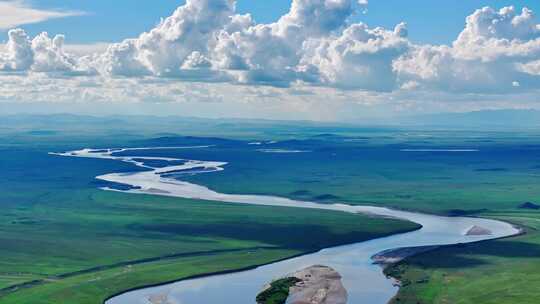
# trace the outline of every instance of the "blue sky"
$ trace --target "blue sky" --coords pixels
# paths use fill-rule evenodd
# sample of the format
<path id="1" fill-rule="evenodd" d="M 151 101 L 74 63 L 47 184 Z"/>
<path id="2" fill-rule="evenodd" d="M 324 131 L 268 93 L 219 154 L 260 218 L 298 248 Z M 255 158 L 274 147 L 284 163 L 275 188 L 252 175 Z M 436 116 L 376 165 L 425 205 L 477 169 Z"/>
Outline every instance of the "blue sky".
<path id="1" fill-rule="evenodd" d="M 115 0 L 70 1 L 60 0 L 40 0 L 31 2 L 33 7 L 47 9 L 80 10 L 87 15 L 49 20 L 41 23 L 21 26 L 34 36 L 43 30 L 54 34 L 62 33 L 67 36 L 70 43 L 114 42 L 123 39 L 136 36 L 140 33 L 151 28 L 163 17 L 169 16 L 173 10 L 186 1 L 158 0 L 149 1 Z M 484 6 L 501 7 L 513 5 L 519 8 L 526 6 L 536 12 L 540 12 L 540 1 L 534 0 L 513 1 L 503 0 L 484 1 L 480 0 L 446 1 L 420 0 L 411 1 L 395 0 L 371 0 L 369 6 L 367 14 L 356 14 L 353 21 L 362 21 L 373 27 L 380 26 L 391 28 L 396 24 L 402 21 L 407 22 L 411 40 L 424 43 L 450 43 L 463 28 L 465 18 L 476 9 Z M 251 13 L 256 21 L 262 23 L 271 23 L 287 12 L 291 4 L 291 0 L 241 0 L 237 2 L 238 13 Z"/>
<path id="2" fill-rule="evenodd" d="M 173 114 L 199 116 L 362 121 L 377 117 L 383 119 L 419 113 L 462 112 L 487 109 L 540 108 L 540 0 L 471 0 L 455 1 L 411 0 L 284 0 L 263 1 L 233 0 L 142 1 L 122 0 L 65 1 L 55 0 L 0 0 L 0 107 L 0 111 L 47 111 L 103 114 L 132 113 Z"/>

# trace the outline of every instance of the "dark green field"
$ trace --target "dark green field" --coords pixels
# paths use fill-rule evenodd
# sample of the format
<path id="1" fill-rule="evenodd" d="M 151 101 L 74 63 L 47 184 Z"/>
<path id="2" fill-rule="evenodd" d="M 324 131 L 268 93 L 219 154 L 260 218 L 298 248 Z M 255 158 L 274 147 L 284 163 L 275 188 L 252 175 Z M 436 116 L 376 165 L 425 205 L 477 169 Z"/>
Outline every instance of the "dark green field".
<path id="1" fill-rule="evenodd" d="M 436 131 L 280 124 L 273 126 L 251 123 L 249 128 L 238 128 L 236 123 L 194 122 L 143 125 L 119 123 L 120 119 L 80 121 L 75 118 L 54 125 L 48 120 L 25 121 L 17 127 L 0 125 L 0 207 L 0 303 L 100 303 L 108 296 L 130 288 L 185 278 L 190 276 L 249 267 L 334 245 L 354 242 L 415 228 L 409 223 L 331 212 L 240 205 L 109 192 L 97 189 L 104 185 L 93 178 L 99 174 L 135 170 L 131 165 L 113 161 L 52 156 L 46 152 L 90 148 L 178 145 L 213 145 L 207 149 L 152 151 L 151 154 L 193 159 L 227 161 L 226 170 L 218 173 L 179 176 L 179 178 L 206 185 L 221 192 L 271 194 L 324 203 L 340 202 L 388 206 L 446 214 L 467 214 L 502 218 L 528 227 L 528 234 L 520 237 L 440 250 L 418 256 L 398 266 L 395 273 L 411 283 L 402 289 L 398 303 L 534 303 L 525 299 L 538 299 L 540 264 L 538 227 L 539 211 L 515 209 L 520 203 L 540 200 L 540 140 L 537 133 Z M 308 153 L 262 153 L 247 142 L 278 140 L 263 148 L 304 150 Z M 403 149 L 476 149 L 472 152 L 408 152 Z M 215 136 L 228 139 L 188 137 L 182 135 Z"/>
<path id="2" fill-rule="evenodd" d="M 388 273 L 398 277 L 404 286 L 392 304 L 403 303 L 409 304 L 426 303 L 465 303 L 469 304 L 484 303 L 502 304 L 523 303 L 537 304 L 540 297 L 540 232 L 540 212 L 531 212 L 517 211 L 515 212 L 489 213 L 484 216 L 497 218 L 518 224 L 526 228 L 526 234 L 518 237 L 449 248 L 443 248 L 416 256 L 387 270 Z"/>
<path id="3" fill-rule="evenodd" d="M 289 296 L 289 288 L 293 286 L 297 283 L 302 281 L 300 279 L 293 277 L 289 277 L 287 278 L 279 279 L 270 283 L 270 287 L 265 290 L 257 295 L 256 300 L 258 304 L 284 304 Z"/>
<path id="4" fill-rule="evenodd" d="M 33 142 L 25 136 L 19 140 L 14 136 L 7 138 L 0 150 L 3 170 L 0 201 L 0 303 L 100 303 L 109 296 L 131 288 L 175 280 L 191 276 L 250 267 L 331 246 L 359 241 L 417 228 L 414 224 L 397 221 L 371 218 L 335 212 L 252 206 L 109 192 L 97 189 L 101 185 L 93 177 L 108 172 L 134 170 L 131 165 L 100 160 L 70 158 L 48 155 L 47 151 L 62 151 L 70 148 L 109 144 L 106 139 L 82 139 L 89 142 L 79 142 L 81 138 L 63 138 L 64 143 L 52 143 L 39 137 Z"/>
<path id="5" fill-rule="evenodd" d="M 2 291 L 1 303 L 99 303 L 107 296 L 134 287 L 168 281 L 197 274 L 242 268 L 275 260 L 329 246 L 363 240 L 414 227 L 409 224 L 344 214 L 290 209 L 243 206 L 195 201 L 120 194 L 102 192 L 98 193 L 84 193 L 60 205 L 54 203 L 13 210 L 3 218 L 0 237 L 1 247 L 1 283 L 3 288 L 29 280 L 41 280 L 34 286 L 13 291 L 7 290 Z"/>

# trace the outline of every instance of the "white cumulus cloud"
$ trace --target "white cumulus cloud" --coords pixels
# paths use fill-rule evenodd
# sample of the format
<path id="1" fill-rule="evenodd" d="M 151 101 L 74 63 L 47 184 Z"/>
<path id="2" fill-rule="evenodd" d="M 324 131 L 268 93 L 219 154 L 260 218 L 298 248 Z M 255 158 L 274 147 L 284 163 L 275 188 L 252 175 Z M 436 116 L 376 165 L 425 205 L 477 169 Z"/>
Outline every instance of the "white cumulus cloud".
<path id="1" fill-rule="evenodd" d="M 78 71 L 79 58 L 74 57 L 64 52 L 64 36 L 59 34 L 51 39 L 45 31 L 32 39 L 21 29 L 15 29 L 8 32 L 9 39 L 5 47 L 6 52 L 0 53 L 0 71 L 24 71 L 47 72 L 74 72 Z"/>
<path id="2" fill-rule="evenodd" d="M 302 59 L 302 63 L 307 67 L 311 67 L 320 74 L 322 83 L 344 88 L 383 91 L 389 91 L 395 88 L 396 83 L 395 74 L 392 67 L 392 62 L 409 50 L 409 43 L 406 37 L 407 33 L 405 24 L 398 24 L 394 30 L 387 30 L 380 28 L 370 29 L 366 24 L 354 24 L 346 28 L 339 36 L 310 41 L 305 46 L 305 54 Z"/>
<path id="3" fill-rule="evenodd" d="M 466 18 L 466 26 L 451 46 L 416 45 L 406 54 L 396 60 L 393 64 L 394 70 L 402 81 L 414 80 L 422 84 L 426 87 L 463 93 L 472 92 L 481 92 L 486 93 L 503 92 L 514 87 L 513 82 L 519 82 L 522 89 L 535 89 L 539 87 L 540 80 L 535 73 L 536 61 L 540 59 L 540 27 L 533 13 L 525 7 L 521 12 L 516 12 L 515 7 L 506 7 L 497 11 L 485 6 Z"/>
<path id="4" fill-rule="evenodd" d="M 464 28 L 450 45 L 417 44 L 409 40 L 407 24 L 403 22 L 390 29 L 375 27 L 350 20 L 356 11 L 364 9 L 368 1 L 348 0 L 293 0 L 289 11 L 273 23 L 258 23 L 248 14 L 243 15 L 236 13 L 235 0 L 188 0 L 154 27 L 136 37 L 96 48 L 96 52 L 70 52 L 62 35 L 50 37 L 46 32 L 31 38 L 21 29 L 10 30 L 4 50 L 0 52 L 0 70 L 7 74 L 14 72 L 40 74 L 40 80 L 44 77 L 71 76 L 84 77 L 85 96 L 109 94 L 111 98 L 126 97 L 124 93 L 113 93 L 113 88 L 108 86 L 99 94 L 87 85 L 95 78 L 97 87 L 121 83 L 119 79 L 149 87 L 149 79 L 167 80 L 168 86 L 177 83 L 202 83 L 207 82 L 260 87 L 289 88 L 328 88 L 336 92 L 366 92 L 380 96 L 407 99 L 407 104 L 412 104 L 412 96 L 425 98 L 427 93 L 417 94 L 413 92 L 424 92 L 454 100 L 461 98 L 448 98 L 449 94 L 498 95 L 537 92 L 540 87 L 540 24 L 532 11 L 526 8 L 505 7 L 498 10 L 488 7 L 478 9 L 466 18 Z M 122 92 L 126 91 L 125 86 L 117 89 Z"/>

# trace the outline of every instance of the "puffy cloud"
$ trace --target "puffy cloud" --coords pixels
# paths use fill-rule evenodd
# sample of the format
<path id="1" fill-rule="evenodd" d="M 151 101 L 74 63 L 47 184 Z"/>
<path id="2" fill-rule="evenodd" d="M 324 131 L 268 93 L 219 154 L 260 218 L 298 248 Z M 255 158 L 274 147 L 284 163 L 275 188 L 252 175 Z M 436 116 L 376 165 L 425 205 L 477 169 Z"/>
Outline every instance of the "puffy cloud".
<path id="1" fill-rule="evenodd" d="M 94 56 L 94 58 L 88 60 L 88 67 L 91 68 L 93 67 L 104 75 L 113 76 L 119 75 L 124 76 L 133 76 L 150 75 L 150 71 L 148 69 L 138 58 L 139 51 L 137 45 L 137 41 L 134 39 L 127 39 L 120 43 L 111 44 L 103 54 Z"/>
<path id="2" fill-rule="evenodd" d="M 74 70 L 74 64 L 75 60 L 68 55 L 64 53 L 63 49 L 64 41 L 64 35 L 57 35 L 51 39 L 47 33 L 42 33 L 33 39 L 31 47 L 33 51 L 34 55 L 32 69 L 35 71 L 52 71 L 56 70 L 61 71 L 69 71 Z"/>
<path id="3" fill-rule="evenodd" d="M 515 63 L 509 60 L 491 61 L 485 61 L 470 59 L 464 59 L 457 56 L 454 49 L 444 46 L 415 46 L 406 54 L 393 62 L 393 68 L 398 74 L 398 81 L 403 82 L 414 81 L 420 84 L 419 87 L 427 89 L 448 91 L 456 93 L 502 93 L 515 87 L 512 82 L 519 81 L 528 84 L 529 88 L 535 88 L 534 83 L 538 81 L 517 69 Z"/>
<path id="4" fill-rule="evenodd" d="M 540 29 L 539 25 L 535 23 L 533 12 L 527 8 L 523 8 L 521 14 L 517 15 L 515 7 L 512 6 L 503 8 L 498 11 L 490 7 L 486 7 L 477 10 L 472 14 L 466 18 L 466 27 L 460 34 L 455 43 L 457 45 L 467 45 L 471 43 L 477 43 L 481 40 L 498 39 L 506 39 L 510 40 L 514 39 L 527 40 L 540 37 Z"/>
<path id="5" fill-rule="evenodd" d="M 5 71 L 23 71 L 30 70 L 38 72 L 67 71 L 72 71 L 76 70 L 75 65 L 75 59 L 65 53 L 63 49 L 64 43 L 64 36 L 57 35 L 51 39 L 45 32 L 38 35 L 31 40 L 23 30 L 19 29 L 15 29 L 8 32 L 9 39 L 6 45 L 6 52 L 0 54 L 0 70 Z"/>
<path id="6" fill-rule="evenodd" d="M 208 54 L 209 50 L 213 45 L 216 32 L 220 30 L 226 25 L 230 24 L 234 9 L 234 2 L 229 0 L 188 0 L 185 5 L 175 10 L 173 14 L 165 19 L 157 26 L 150 31 L 143 33 L 136 39 L 126 40 L 119 44 L 113 44 L 102 57 L 98 59 L 100 63 L 98 69 L 113 74 L 128 75 L 132 73 L 136 75 L 148 73 L 158 76 L 173 76 L 180 73 L 180 69 L 186 60 L 192 60 L 187 58 L 195 52 L 199 54 Z"/>
<path id="7" fill-rule="evenodd" d="M 208 58 L 207 58 L 199 52 L 198 51 L 194 51 L 188 56 L 182 65 L 181 69 L 190 69 L 205 68 L 209 68 L 211 67 L 211 63 Z"/>
<path id="8" fill-rule="evenodd" d="M 498 10 L 487 7 L 477 10 L 466 19 L 466 26 L 451 45 L 420 45 L 409 42 L 407 24 L 399 23 L 394 29 L 372 28 L 362 23 L 351 23 L 350 18 L 358 8 L 363 9 L 368 1 L 348 0 L 293 0 L 289 12 L 273 23 L 265 24 L 256 23 L 249 14 L 241 15 L 235 13 L 235 0 L 188 0 L 153 28 L 137 37 L 109 45 L 106 50 L 93 54 L 72 54 L 66 51 L 63 36 L 49 37 L 45 32 L 32 39 L 23 31 L 19 29 L 9 31 L 5 50 L 0 53 L 0 70 L 58 74 L 92 75 L 96 77 L 145 79 L 151 77 L 180 81 L 267 85 L 277 87 L 288 87 L 303 84 L 320 87 L 381 92 L 427 90 L 463 93 L 499 93 L 537 89 L 540 84 L 540 26 L 531 10 L 524 8 L 520 12 L 509 6 Z"/>
<path id="9" fill-rule="evenodd" d="M 396 83 L 395 74 L 392 67 L 392 62 L 409 50 L 409 43 L 406 38 L 407 33 L 405 24 L 399 24 L 392 32 L 381 28 L 370 29 L 364 24 L 354 24 L 344 30 L 341 36 L 313 41 L 305 45 L 306 53 L 301 62 L 308 67 L 313 67 L 320 72 L 323 82 L 334 86 L 353 89 L 358 88 L 369 90 L 388 91 L 394 89 Z"/>
<path id="10" fill-rule="evenodd" d="M 0 54 L 0 69 L 3 70 L 12 71 L 25 70 L 29 69 L 33 62 L 33 58 L 34 54 L 31 46 L 31 42 L 27 34 L 21 29 L 15 29 L 8 32 L 8 42 L 6 46 L 6 52 Z"/>
<path id="11" fill-rule="evenodd" d="M 260 83 L 281 86 L 286 86 L 297 80 L 304 80 L 313 81 L 299 64 L 303 55 L 303 45 L 310 40 L 329 36 L 342 29 L 353 12 L 353 2 L 349 0 L 294 0 L 289 12 L 273 24 L 255 24 L 238 31 L 230 32 L 221 30 L 213 57 L 216 58 L 217 67 L 224 69 L 245 70 L 234 73 L 240 83 Z"/>
<path id="12" fill-rule="evenodd" d="M 497 93 L 518 88 L 525 89 L 539 88 L 540 80 L 535 72 L 536 60 L 540 59 L 540 24 L 536 23 L 534 15 L 529 9 L 525 8 L 518 14 L 513 7 L 506 7 L 497 11 L 489 7 L 485 7 L 476 11 L 466 19 L 466 26 L 451 46 L 445 46 L 417 45 L 393 63 L 394 70 L 398 73 L 400 81 L 415 81 L 420 83 L 425 87 L 464 93 L 469 92 Z"/>
<path id="13" fill-rule="evenodd" d="M 294 38 L 292 35 L 297 35 L 304 39 L 307 37 L 325 35 L 342 27 L 348 18 L 352 15 L 353 11 L 352 1 L 348 0 L 294 0 L 290 10 L 287 14 L 281 17 L 275 25 L 276 29 L 278 35 Z"/>
<path id="14" fill-rule="evenodd" d="M 524 7 L 519 15 L 513 7 L 505 7 L 497 11 L 489 7 L 485 7 L 476 11 L 466 18 L 466 27 L 459 35 L 453 44 L 457 56 L 461 58 L 470 59 L 479 59 L 485 61 L 490 61 L 499 59 L 503 57 L 511 57 L 516 58 L 536 56 L 540 55 L 540 24 L 536 24 L 535 17 L 532 11 Z"/>

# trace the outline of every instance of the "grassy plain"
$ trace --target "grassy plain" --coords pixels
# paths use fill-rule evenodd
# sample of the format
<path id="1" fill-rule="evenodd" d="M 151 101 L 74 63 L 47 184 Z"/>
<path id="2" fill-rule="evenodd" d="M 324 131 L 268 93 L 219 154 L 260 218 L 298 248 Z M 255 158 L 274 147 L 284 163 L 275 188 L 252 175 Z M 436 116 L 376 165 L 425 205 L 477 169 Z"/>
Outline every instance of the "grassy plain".
<path id="1" fill-rule="evenodd" d="M 540 190 L 537 186 L 540 175 L 540 148 L 537 134 L 510 136 L 506 133 L 480 133 L 408 132 L 407 136 L 398 132 L 382 136 L 376 133 L 366 136 L 350 135 L 346 138 L 325 135 L 300 141 L 284 141 L 274 144 L 273 148 L 306 150 L 301 158 L 294 154 L 255 155 L 249 152 L 231 147 L 222 149 L 220 160 L 230 161 L 225 174 L 185 177 L 193 181 L 205 184 L 224 192 L 278 194 L 295 198 L 325 202 L 346 201 L 350 203 L 381 205 L 452 215 L 470 215 L 500 218 L 530 227 L 527 236 L 453 248 L 446 248 L 411 259 L 412 267 L 397 268 L 405 280 L 412 283 L 404 287 L 394 303 L 535 303 L 539 297 L 540 241 L 537 233 L 539 212 L 531 210 L 518 210 L 517 206 L 526 201 L 539 202 Z M 190 151 L 196 159 L 212 159 L 210 151 Z M 442 151 L 449 149 L 473 149 L 467 152 Z M 461 254 L 469 254 L 473 257 L 462 258 Z M 259 179 L 252 178 L 265 172 Z"/>
<path id="2" fill-rule="evenodd" d="M 61 204 L 40 202 L 26 208 L 18 208 L 2 215 L 0 238 L 0 277 L 4 290 L 0 292 L 0 303 L 98 303 L 106 297 L 125 289 L 177 279 L 197 274 L 241 268 L 268 262 L 330 246 L 363 240 L 415 228 L 412 224 L 338 213 L 267 207 L 257 207 L 186 200 L 90 191 L 69 199 L 63 198 Z M 35 286 L 13 290 L 6 287 L 29 280 L 40 280 Z"/>
<path id="3" fill-rule="evenodd" d="M 105 121 L 68 117 L 61 126 L 37 119 L 21 127 L 0 126 L 0 164 L 2 168 L 0 196 L 0 303 L 32 304 L 61 303 L 94 304 L 122 290 L 212 272 L 248 267 L 328 246 L 362 240 L 415 227 L 407 223 L 328 212 L 248 206 L 107 192 L 96 189 L 102 185 L 93 178 L 100 174 L 133 170 L 132 166 L 114 161 L 53 157 L 46 152 L 95 147 L 211 144 L 211 148 L 165 152 L 170 156 L 193 159 L 228 161 L 225 172 L 181 177 L 227 193 L 271 194 L 329 203 L 339 201 L 355 204 L 381 205 L 446 214 L 469 214 L 501 218 L 529 226 L 529 234 L 517 238 L 452 248 L 424 254 L 398 266 L 399 274 L 413 283 L 402 289 L 399 302 L 414 303 L 526 303 L 538 298 L 539 246 L 538 211 L 517 211 L 516 206 L 525 201 L 536 201 L 540 196 L 540 147 L 538 133 L 436 131 L 313 126 L 301 127 L 284 124 L 238 128 L 235 122 L 217 123 L 177 123 L 171 119 L 170 125 L 145 127 L 126 124 L 116 118 Z M 303 150 L 307 153 L 262 153 L 261 148 Z M 471 152 L 416 151 L 408 152 L 403 149 L 475 149 Z M 179 137 L 179 134 L 227 137 L 235 140 Z M 9 286 L 37 280 L 35 285 L 12 291 Z M 259 140 L 262 145 L 247 145 Z"/>
<path id="4" fill-rule="evenodd" d="M 100 183 L 93 178 L 102 173 L 134 170 L 130 165 L 105 160 L 79 159 L 47 155 L 48 151 L 58 151 L 97 145 L 110 146 L 112 139 L 61 138 L 63 142 L 42 140 L 42 135 L 32 142 L 26 136 L 10 136 L 4 140 L 0 150 L 3 171 L 0 186 L 0 303 L 26 304 L 53 303 L 87 304 L 100 303 L 107 297 L 127 289 L 208 273 L 233 270 L 258 265 L 331 246 L 364 240 L 416 228 L 413 224 L 400 221 L 372 218 L 336 212 L 241 205 L 110 192 L 99 190 Z M 130 144 L 116 141 L 116 145 Z"/>
<path id="5" fill-rule="evenodd" d="M 508 134 L 477 134 L 473 136 L 465 133 L 460 135 L 434 132 L 408 132 L 403 131 L 383 135 L 376 133 L 351 136 L 315 136 L 302 140 L 289 140 L 257 146 L 248 146 L 236 142 L 214 148 L 178 152 L 178 156 L 194 159 L 227 161 L 226 171 L 216 174 L 185 176 L 181 178 L 209 186 L 222 192 L 235 193 L 273 194 L 305 200 L 328 202 L 345 201 L 352 204 L 380 205 L 445 214 L 453 214 L 460 210 L 468 213 L 515 208 L 519 203 L 540 197 L 540 188 L 536 186 L 540 178 L 540 149 L 534 136 L 519 142 L 507 138 Z M 310 151 L 305 153 L 270 153 L 256 152 L 262 148 Z M 444 149 L 474 149 L 469 152 L 451 152 Z M 406 151 L 410 149 L 439 149 L 442 151 Z M 162 139 L 156 143 L 180 143 L 170 139 Z M 165 152 L 155 151 L 156 156 Z"/>

